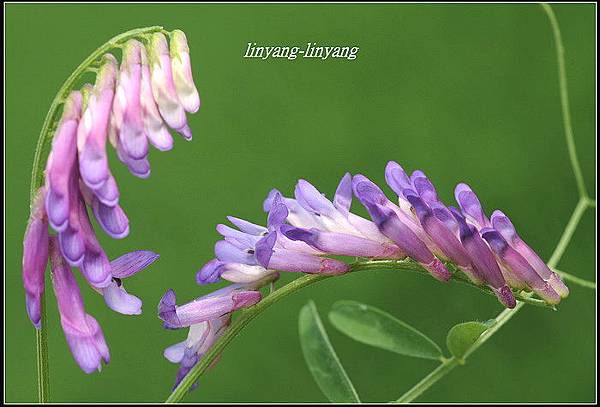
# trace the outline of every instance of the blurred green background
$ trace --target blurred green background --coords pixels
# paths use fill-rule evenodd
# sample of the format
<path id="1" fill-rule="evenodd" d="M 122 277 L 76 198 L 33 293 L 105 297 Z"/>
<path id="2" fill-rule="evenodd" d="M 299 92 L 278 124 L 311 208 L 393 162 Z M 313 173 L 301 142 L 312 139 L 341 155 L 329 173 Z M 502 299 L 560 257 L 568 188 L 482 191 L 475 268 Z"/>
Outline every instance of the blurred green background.
<path id="1" fill-rule="evenodd" d="M 26 316 L 21 278 L 22 238 L 28 214 L 28 193 L 34 148 L 45 113 L 61 83 L 91 51 L 116 34 L 137 27 L 159 24 L 184 30 L 189 39 L 195 79 L 204 103 L 198 114 L 188 117 L 195 139 L 188 143 L 179 138 L 170 153 L 151 152 L 152 175 L 147 181 L 130 176 L 111 151 L 112 169 L 118 180 L 131 225 L 130 237 L 118 242 L 98 232 L 110 258 L 140 248 L 160 252 L 161 261 L 126 283 L 129 290 L 144 299 L 144 315 L 129 318 L 110 311 L 93 291 L 82 285 L 87 310 L 101 323 L 111 351 L 111 362 L 100 374 L 84 375 L 76 366 L 65 343 L 52 291 L 47 298 L 52 402 L 160 402 L 169 394 L 177 368 L 162 357 L 163 348 L 184 338 L 187 332 L 163 330 L 155 312 L 157 301 L 167 288 L 175 289 L 182 303 L 214 289 L 195 285 L 194 272 L 211 257 L 217 225 L 230 214 L 261 223 L 265 220 L 260 203 L 273 186 L 290 195 L 297 178 L 306 178 L 330 196 L 345 171 L 360 172 L 382 184 L 385 162 L 396 159 L 408 170 L 423 169 L 435 183 L 443 199 L 451 203 L 454 184 L 465 180 L 477 191 L 488 211 L 500 207 L 511 216 L 522 235 L 546 260 L 556 244 L 578 197 L 568 158 L 562 126 L 554 48 L 550 24 L 536 4 L 441 5 L 368 4 L 304 5 L 98 4 L 90 5 L 8 4 L 6 10 L 6 59 L 5 392 L 6 402 L 36 401 L 35 332 Z M 200 387 L 185 399 L 192 402 L 325 402 L 304 363 L 297 334 L 298 310 L 311 298 L 315 300 L 341 360 L 364 401 L 386 401 L 397 398 L 432 369 L 435 362 L 407 358 L 357 343 L 335 331 L 325 316 L 332 302 L 350 298 L 380 307 L 421 330 L 443 345 L 448 328 L 461 321 L 493 318 L 502 308 L 494 298 L 457 283 L 447 285 L 411 273 L 365 272 L 325 281 L 289 297 L 260 316 L 227 348 L 219 364 L 201 379 Z M 528 306 L 461 367 L 452 372 L 418 400 L 424 402 L 590 402 L 595 400 L 595 291 L 571 285 L 571 296 L 554 312 Z M 595 4 L 555 5 L 564 40 L 575 137 L 588 189 L 595 195 Z M 358 45 L 360 50 L 357 60 L 262 60 L 241 58 L 248 41 L 278 45 L 302 45 L 309 41 L 327 45 Z M 588 210 L 558 268 L 595 281 L 595 214 Z"/>

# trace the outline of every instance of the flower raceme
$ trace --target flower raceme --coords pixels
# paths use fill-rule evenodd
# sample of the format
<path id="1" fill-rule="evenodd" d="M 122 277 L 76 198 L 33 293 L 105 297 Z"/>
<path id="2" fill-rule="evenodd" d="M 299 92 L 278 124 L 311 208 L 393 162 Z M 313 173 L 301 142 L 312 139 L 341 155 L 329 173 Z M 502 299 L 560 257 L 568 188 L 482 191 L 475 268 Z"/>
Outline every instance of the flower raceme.
<path id="1" fill-rule="evenodd" d="M 219 223 L 216 230 L 224 237 L 214 246 L 215 258 L 207 262 L 196 274 L 197 284 L 214 283 L 223 279 L 235 284 L 185 305 L 176 307 L 173 293 L 167 292 L 159 305 L 159 315 L 167 329 L 190 327 L 188 339 L 165 350 L 165 358 L 181 365 L 176 381 L 177 385 L 218 337 L 227 329 L 233 311 L 256 303 L 261 298 L 256 293 L 252 301 L 236 301 L 232 295 L 245 287 L 259 288 L 266 279 L 275 279 L 281 271 L 337 275 L 350 271 L 350 265 L 331 256 L 343 256 L 376 259 L 401 259 L 409 257 L 416 261 L 435 278 L 444 282 L 453 276 L 445 264 L 451 262 L 476 285 L 487 285 L 505 307 L 512 308 L 517 304 L 512 289 L 532 291 L 548 303 L 555 304 L 568 295 L 568 289 L 560 279 L 518 235 L 507 216 L 498 210 L 488 219 L 478 198 L 468 185 L 460 183 L 454 190 L 458 208 L 446 206 L 439 198 L 434 186 L 422 171 L 414 171 L 410 177 L 397 162 L 389 162 L 385 170 L 385 180 L 398 197 L 397 203 L 392 202 L 377 185 L 364 176 L 344 174 L 331 201 L 306 180 L 299 180 L 294 191 L 294 198 L 286 198 L 277 190 L 272 190 L 262 205 L 268 215 L 265 227 L 231 216 L 227 218 L 236 228 Z M 370 220 L 350 212 L 353 195 L 368 210 Z"/>
<path id="2" fill-rule="evenodd" d="M 110 262 L 99 242 L 88 214 L 88 206 L 101 228 L 111 237 L 121 239 L 129 234 L 129 220 L 119 204 L 120 192 L 108 165 L 107 141 L 115 148 L 119 159 L 137 177 L 146 178 L 150 175 L 149 144 L 162 151 L 170 150 L 174 144 L 168 128 L 175 130 L 189 140 L 192 136 L 185 113 L 199 110 L 200 101 L 192 76 L 187 40 L 183 32 L 176 30 L 170 33 L 170 51 L 166 36 L 161 32 L 144 36 L 141 41 L 131 39 L 121 46 L 122 58 L 120 65 L 112 54 L 106 54 L 100 59 L 94 86 L 86 84 L 79 90 L 71 91 L 64 103 L 62 116 L 56 128 L 45 170 L 45 183 L 37 192 L 24 240 L 23 271 L 27 312 L 36 329 L 41 327 L 41 298 L 44 292 L 45 270 L 49 257 L 52 265 L 51 274 L 65 336 L 75 360 L 87 374 L 100 369 L 102 361 L 109 362 L 108 350 L 98 323 L 84 311 L 82 298 L 70 267 L 78 267 L 91 287 L 103 296 L 108 307 L 120 313 L 130 315 L 141 313 L 141 300 L 125 291 L 122 280 L 144 269 L 158 258 L 157 254 L 147 251 L 135 251 Z M 48 225 L 54 233 L 49 234 Z"/>
<path id="3" fill-rule="evenodd" d="M 363 175 L 344 175 L 331 201 L 306 180 L 298 180 L 293 198 L 285 198 L 278 190 L 272 190 L 262 205 L 268 214 L 266 228 L 234 217 L 227 218 L 240 230 L 218 224 L 217 229 L 224 239 L 215 244 L 216 258 L 205 264 L 196 275 L 198 284 L 214 283 L 221 278 L 236 283 L 247 283 L 277 271 L 340 274 L 349 270 L 349 264 L 327 256 L 346 256 L 379 259 L 400 259 L 408 256 L 416 261 L 436 279 L 447 282 L 452 275 L 444 263 L 451 262 L 476 285 L 487 285 L 496 295 L 501 303 L 510 308 L 516 306 L 512 289 L 532 291 L 548 303 L 555 304 L 568 295 L 568 289 L 560 279 L 519 236 L 509 218 L 497 209 L 489 220 L 478 198 L 467 184 L 457 184 L 455 195 L 459 207 L 446 206 L 439 198 L 434 186 L 422 171 L 414 171 L 409 177 L 399 164 L 389 161 L 385 171 L 386 182 L 398 196 L 397 204 L 391 201 L 378 186 Z M 350 210 L 353 194 L 366 209 L 372 220 L 353 214 Z"/>

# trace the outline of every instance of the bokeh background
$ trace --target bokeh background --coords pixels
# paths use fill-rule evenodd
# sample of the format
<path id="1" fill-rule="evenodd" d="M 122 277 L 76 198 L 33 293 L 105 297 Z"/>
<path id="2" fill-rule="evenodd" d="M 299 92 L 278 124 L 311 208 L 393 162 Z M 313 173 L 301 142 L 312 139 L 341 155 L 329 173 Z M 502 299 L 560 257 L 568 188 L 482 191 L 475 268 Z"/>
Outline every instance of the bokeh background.
<path id="1" fill-rule="evenodd" d="M 423 169 L 435 183 L 443 199 L 451 203 L 454 184 L 465 180 L 476 190 L 488 210 L 501 208 L 510 215 L 524 237 L 545 258 L 549 257 L 578 198 L 563 136 L 554 47 L 550 26 L 540 7 L 534 4 L 442 5 L 366 4 L 306 5 L 96 4 L 92 5 L 8 4 L 6 11 L 6 68 L 5 378 L 6 402 L 36 401 L 35 333 L 26 316 L 20 270 L 32 159 L 38 133 L 52 98 L 64 79 L 90 52 L 112 36 L 132 28 L 157 24 L 187 32 L 195 77 L 204 104 L 198 114 L 189 117 L 195 140 L 188 143 L 179 138 L 170 153 L 151 152 L 152 175 L 147 181 L 132 177 L 111 155 L 112 167 L 122 191 L 122 204 L 131 219 L 131 235 L 120 242 L 99 234 L 110 258 L 141 247 L 161 253 L 161 261 L 126 283 L 129 290 L 144 299 L 144 315 L 129 318 L 110 311 L 90 288 L 83 288 L 87 310 L 102 323 L 113 361 L 99 374 L 85 375 L 76 366 L 65 343 L 52 291 L 47 297 L 52 400 L 58 402 L 161 402 L 169 393 L 177 368 L 162 357 L 163 348 L 184 338 L 187 332 L 163 330 L 154 310 L 166 288 L 173 288 L 184 302 L 214 289 L 195 285 L 194 272 L 211 257 L 217 224 L 230 214 L 261 223 L 265 220 L 260 203 L 273 186 L 290 195 L 297 178 L 305 178 L 330 195 L 345 171 L 360 172 L 383 184 L 383 169 L 388 160 L 397 160 L 408 170 Z M 315 300 L 337 352 L 363 401 L 394 400 L 435 367 L 435 362 L 413 359 L 361 345 L 335 331 L 325 316 L 335 300 L 352 299 L 375 305 L 408 322 L 444 345 L 446 331 L 457 322 L 494 317 L 502 308 L 494 298 L 459 284 L 443 285 L 430 278 L 408 273 L 370 272 L 330 279 L 285 299 L 255 320 L 226 350 L 219 364 L 203 378 L 186 402 L 325 402 L 304 363 L 297 334 L 297 312 L 310 298 Z M 528 306 L 467 361 L 418 399 L 424 402 L 590 402 L 595 400 L 595 291 L 572 285 L 572 295 L 554 312 Z M 595 5 L 589 4 L 554 5 L 563 34 L 575 137 L 587 186 L 595 197 Z M 309 41 L 327 45 L 359 45 L 357 60 L 261 60 L 241 58 L 248 41 L 278 45 L 302 45 Z M 559 267 L 581 277 L 595 281 L 595 214 L 588 210 Z"/>

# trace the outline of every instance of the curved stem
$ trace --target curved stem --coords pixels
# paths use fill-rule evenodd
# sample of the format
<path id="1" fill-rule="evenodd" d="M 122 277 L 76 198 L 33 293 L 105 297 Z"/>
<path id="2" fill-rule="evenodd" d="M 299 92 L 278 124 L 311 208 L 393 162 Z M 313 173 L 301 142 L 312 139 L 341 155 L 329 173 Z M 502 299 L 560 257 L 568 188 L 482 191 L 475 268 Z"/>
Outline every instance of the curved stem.
<path id="1" fill-rule="evenodd" d="M 47 330 L 42 328 L 46 325 L 47 321 L 46 312 L 45 296 L 42 294 L 40 301 L 41 303 L 41 328 L 36 330 L 37 367 L 38 381 L 38 403 L 45 403 L 49 402 L 49 372 L 48 359 L 47 336 Z"/>
<path id="2" fill-rule="evenodd" d="M 66 98 L 78 83 L 82 76 L 91 69 L 102 55 L 111 50 L 120 46 L 129 39 L 143 37 L 154 32 L 164 31 L 162 26 L 153 26 L 128 31 L 112 38 L 94 51 L 77 67 L 65 81 L 56 94 L 45 117 L 35 150 L 33 164 L 30 192 L 30 210 L 32 206 L 38 190 L 44 182 L 44 169 L 56 127 L 60 107 L 64 102 Z M 39 403 L 49 402 L 49 374 L 48 351 L 45 311 L 45 296 L 41 295 L 42 311 L 42 326 L 36 332 L 38 388 Z"/>
<path id="3" fill-rule="evenodd" d="M 180 401 L 191 387 L 213 362 L 214 360 L 242 329 L 253 319 L 279 300 L 311 284 L 333 277 L 332 275 L 308 274 L 298 278 L 269 294 L 257 304 L 242 311 L 220 339 L 216 341 L 210 349 L 205 353 L 201 359 L 190 371 L 168 398 L 165 403 L 175 403 Z M 353 263 L 348 273 L 371 270 L 409 271 L 429 275 L 417 262 L 409 258 L 401 260 L 373 260 Z M 529 303 L 533 305 L 542 306 L 554 309 L 551 305 L 544 302 L 516 292 L 515 296 L 520 300 L 519 304 Z M 454 273 L 452 280 L 468 284 L 485 292 L 494 295 L 489 289 L 477 286 L 465 280 L 458 273 Z"/>
<path id="4" fill-rule="evenodd" d="M 442 377 L 449 373 L 452 369 L 460 364 L 457 358 L 454 357 L 447 359 L 404 394 L 397 400 L 393 403 L 409 403 L 421 395 L 425 391 L 438 381 Z"/>
<path id="5" fill-rule="evenodd" d="M 587 202 L 585 198 L 580 198 L 568 222 L 548 263 L 549 268 L 553 268 L 557 265 L 565 251 L 573 235 L 580 220 L 588 206 Z"/>
<path id="6" fill-rule="evenodd" d="M 582 198 L 574 210 L 568 223 L 551 257 L 551 260 L 547 263 L 550 268 L 554 268 L 554 266 L 560 259 L 572 237 L 575 229 L 581 218 L 581 217 L 587 206 L 584 198 Z M 505 309 L 494 319 L 495 323 L 479 337 L 479 338 L 468 350 L 465 354 L 464 360 L 474 352 L 489 339 L 525 305 L 525 302 L 519 301 L 514 309 Z M 420 395 L 440 379 L 452 370 L 456 365 L 446 368 L 441 365 L 424 379 L 408 391 L 395 402 L 400 403 L 406 403 L 410 402 Z M 595 289 L 595 284 L 582 280 L 588 284 L 593 284 Z M 456 360 L 453 356 L 449 361 Z M 578 278 L 568 275 L 574 279 Z M 581 283 L 579 285 L 586 285 Z"/>
<path id="7" fill-rule="evenodd" d="M 202 358 L 190 371 L 170 395 L 165 402 L 168 403 L 176 403 L 181 400 L 191 387 L 206 370 L 232 339 L 253 319 L 261 313 L 267 308 L 282 298 L 302 288 L 322 280 L 332 277 L 332 276 L 313 274 L 307 274 L 274 291 L 262 300 L 252 307 L 240 312 L 240 314 L 219 340 L 204 354 Z"/>
<path id="8" fill-rule="evenodd" d="M 36 147 L 34 158 L 30 194 L 30 202 L 32 203 L 39 188 L 43 183 L 43 170 L 46 163 L 42 161 L 47 155 L 53 135 L 54 125 L 57 119 L 59 108 L 82 76 L 96 63 L 101 56 L 112 49 L 116 48 L 128 40 L 134 38 L 139 37 L 156 32 L 163 31 L 163 27 L 159 26 L 151 26 L 128 31 L 112 38 L 94 51 L 77 67 L 65 81 L 54 98 L 44 120 Z"/>
<path id="9" fill-rule="evenodd" d="M 595 200 L 589 199 L 576 151 L 571 123 L 564 57 L 564 48 L 558 23 L 550 5 L 544 3 L 540 4 L 548 17 L 553 30 L 558 64 L 561 104 L 565 135 L 570 159 L 576 180 L 580 198 L 554 250 L 550 259 L 547 264 L 552 270 L 557 265 L 573 236 L 574 232 L 586 209 L 595 206 Z M 448 366 L 441 365 L 399 399 L 398 402 L 408 402 L 412 401 L 446 374 L 455 366 L 448 362 Z M 523 307 L 524 303 L 520 301 L 515 308 L 502 311 L 495 319 L 495 323 L 491 328 L 484 332 L 465 354 L 465 359 L 490 338 Z M 586 281 L 562 272 L 563 277 L 572 281 L 578 280 L 577 283 L 588 287 L 593 284 L 593 289 L 596 285 Z"/>
<path id="10" fill-rule="evenodd" d="M 580 197 L 588 198 L 588 194 L 577 154 L 574 139 L 571 120 L 568 93 L 564 55 L 564 48 L 559 25 L 553 10 L 549 4 L 542 3 L 541 7 L 547 15 L 551 25 L 554 37 L 557 61 L 562 115 L 563 117 L 564 130 L 570 159 L 573 170 L 575 176 Z"/>

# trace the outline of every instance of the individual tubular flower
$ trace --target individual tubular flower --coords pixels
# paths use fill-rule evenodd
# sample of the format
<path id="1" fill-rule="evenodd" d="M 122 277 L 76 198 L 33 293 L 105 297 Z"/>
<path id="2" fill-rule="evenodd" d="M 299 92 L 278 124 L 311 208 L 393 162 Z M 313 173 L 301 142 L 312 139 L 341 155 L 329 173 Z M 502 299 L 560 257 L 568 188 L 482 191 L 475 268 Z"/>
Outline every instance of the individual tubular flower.
<path id="1" fill-rule="evenodd" d="M 141 105 L 143 112 L 144 127 L 149 141 L 154 147 L 161 151 L 167 151 L 171 149 L 173 145 L 173 140 L 161 116 L 153 96 L 152 91 L 151 76 L 146 48 L 141 46 L 141 88 L 140 93 Z"/>
<path id="2" fill-rule="evenodd" d="M 491 225 L 477 196 L 467 184 L 463 183 L 459 183 L 455 189 L 455 198 L 460 207 L 462 213 L 468 222 L 476 226 L 479 230 L 485 227 L 490 227 Z"/>
<path id="3" fill-rule="evenodd" d="M 150 64 L 152 92 L 160 113 L 166 123 L 173 129 L 180 133 L 187 139 L 191 139 L 192 135 L 191 131 L 187 124 L 186 116 L 184 108 L 178 96 L 173 76 L 168 44 L 164 34 L 160 33 L 156 33 L 152 35 L 149 51 L 149 60 Z"/>
<path id="4" fill-rule="evenodd" d="M 83 98 L 81 92 L 75 91 L 70 93 L 65 103 L 62 117 L 58 125 L 46 166 L 46 178 L 47 190 L 45 204 L 49 222 L 53 229 L 60 233 L 68 227 L 69 214 L 71 206 L 69 188 L 70 178 L 77 160 L 77 146 L 76 142 L 79 119 L 81 115 L 82 103 Z"/>
<path id="5" fill-rule="evenodd" d="M 486 228 L 482 229 L 482 236 L 489 244 L 496 256 L 507 281 L 512 287 L 532 290 L 548 303 L 553 304 L 557 304 L 561 298 L 559 294 L 546 282 L 538 275 L 525 258 L 509 245 L 501 234 L 492 228 Z"/>
<path id="6" fill-rule="evenodd" d="M 142 114 L 141 98 L 142 68 L 141 54 L 142 44 L 136 40 L 129 40 L 123 48 L 123 57 L 118 78 L 113 107 L 114 128 L 117 146 L 120 151 L 120 155 L 125 156 L 130 160 L 144 160 L 148 153 L 148 142 Z"/>
<path id="7" fill-rule="evenodd" d="M 529 287 L 545 299 L 539 291 L 556 300 L 555 293 L 562 298 L 568 297 L 569 289 L 562 281 L 558 275 L 549 268 L 531 247 L 526 244 L 517 233 L 515 228 L 511 221 L 503 212 L 497 210 L 492 213 L 491 220 L 492 227 L 498 234 L 490 233 L 486 230 L 482 230 L 490 245 L 499 256 L 502 261 L 511 269 L 514 275 L 522 278 Z M 527 281 L 525 277 L 525 273 L 519 273 L 519 268 L 514 261 L 508 260 L 509 257 L 517 258 L 519 263 L 523 264 L 523 259 L 529 265 L 529 271 L 533 270 L 544 282 L 548 287 L 536 283 Z M 507 246 L 503 247 L 499 239 L 500 234 Z M 517 254 L 522 258 L 518 259 Z"/>
<path id="8" fill-rule="evenodd" d="M 441 205 L 437 205 L 433 207 L 426 204 L 422 196 L 412 195 L 407 192 L 407 199 L 413 207 L 420 222 L 424 230 L 437 246 L 435 253 L 440 258 L 451 261 L 462 271 L 468 276 L 473 283 L 478 284 L 483 283 L 484 279 L 472 265 L 471 259 L 457 236 L 459 226 L 447 208 Z"/>
<path id="9" fill-rule="evenodd" d="M 61 319 L 61 323 L 67 342 L 75 360 L 85 373 L 91 373 L 102 368 L 102 362 L 109 363 L 109 352 L 101 328 L 95 319 L 85 312 L 82 298 L 76 281 L 69 266 L 62 256 L 57 246 L 56 238 L 51 237 L 49 247 L 52 264 L 52 281 L 57 301 Z"/>
<path id="10" fill-rule="evenodd" d="M 77 136 L 77 143 L 80 175 L 83 181 L 92 191 L 101 189 L 111 176 L 108 164 L 106 149 L 106 142 L 108 134 L 108 129 L 113 100 L 117 70 L 117 60 L 110 54 L 105 54 L 101 67 L 96 78 L 96 83 L 89 97 L 78 127 Z"/>
<path id="11" fill-rule="evenodd" d="M 23 280 L 26 297 L 26 307 L 29 318 L 36 328 L 41 328 L 41 298 L 45 289 L 45 271 L 48 259 L 48 222 L 44 207 L 45 189 L 44 187 L 39 190 L 34 202 L 31 215 L 28 224 L 23 244 Z"/>
<path id="12" fill-rule="evenodd" d="M 398 194 L 400 207 L 409 214 L 414 213 L 424 231 L 429 237 L 434 245 L 431 251 L 438 257 L 452 262 L 462 271 L 466 274 L 473 283 L 481 285 L 484 281 L 483 277 L 472 265 L 471 259 L 459 239 L 459 225 L 447 207 L 439 200 L 436 189 L 424 173 L 418 170 L 413 172 L 409 179 L 401 166 L 395 162 L 391 161 L 386 165 L 386 183 Z"/>
<path id="13" fill-rule="evenodd" d="M 491 219 L 488 219 L 477 196 L 467 184 L 458 184 L 455 190 L 455 196 L 467 221 L 478 229 L 481 236 L 485 239 L 497 258 L 503 274 L 511 286 L 515 288 L 532 290 L 549 303 L 555 304 L 568 295 L 568 288 L 560 279 L 518 235 L 511 221 L 505 214 L 498 210 L 493 212 Z"/>
<path id="14" fill-rule="evenodd" d="M 200 108 L 200 98 L 192 77 L 191 64 L 187 39 L 184 32 L 180 30 L 175 30 L 170 33 L 170 52 L 172 67 L 172 71 L 174 82 L 178 97 L 182 105 L 187 112 L 194 113 Z"/>
<path id="15" fill-rule="evenodd" d="M 402 214 L 402 209 L 390 202 L 378 186 L 363 175 L 356 175 L 353 179 L 353 189 L 355 195 L 367 210 L 371 217 L 382 233 L 395 242 L 403 252 L 418 262 L 437 279 L 442 281 L 446 281 L 451 277 L 451 273 L 447 269 L 442 262 L 433 255 L 429 248 L 419 236 L 415 233 L 413 228 L 401 220 Z"/>
<path id="16" fill-rule="evenodd" d="M 241 284 L 231 284 L 231 285 L 196 299 L 186 304 L 178 306 L 176 303 L 176 296 L 174 290 L 168 290 L 161 299 L 158 306 L 158 313 L 159 317 L 164 323 L 164 327 L 168 329 L 178 329 L 214 319 L 230 313 L 238 309 L 248 307 L 260 301 L 261 297 L 260 292 L 250 289 L 246 289 L 246 286 Z"/>
<path id="17" fill-rule="evenodd" d="M 468 224 L 462 213 L 452 206 L 450 209 L 459 225 L 460 231 L 460 239 L 463 246 L 471 259 L 474 268 L 484 281 L 492 290 L 500 301 L 508 308 L 513 308 L 517 305 L 513 294 L 504 277 L 490 249 L 486 243 L 481 237 L 475 226 Z"/>

